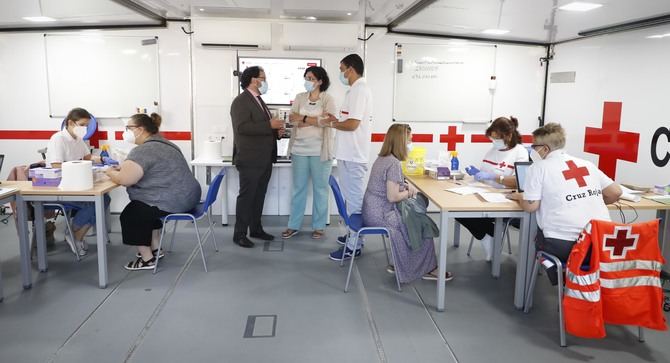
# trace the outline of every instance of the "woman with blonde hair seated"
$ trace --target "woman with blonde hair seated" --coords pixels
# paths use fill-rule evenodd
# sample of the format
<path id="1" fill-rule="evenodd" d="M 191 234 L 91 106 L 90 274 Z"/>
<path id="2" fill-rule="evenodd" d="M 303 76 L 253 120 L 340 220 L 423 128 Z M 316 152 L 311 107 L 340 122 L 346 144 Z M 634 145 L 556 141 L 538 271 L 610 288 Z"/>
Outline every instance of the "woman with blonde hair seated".
<path id="1" fill-rule="evenodd" d="M 388 266 L 389 272 L 398 274 L 399 281 L 403 283 L 410 282 L 419 278 L 430 280 L 437 280 L 437 264 L 433 239 L 426 237 L 418 248 L 411 247 L 407 228 L 397 207 L 396 203 L 416 196 L 418 190 L 405 182 L 402 174 L 401 163 L 407 156 L 407 145 L 411 139 L 411 128 L 406 124 L 393 124 L 387 132 L 379 156 L 373 164 L 362 207 L 362 214 L 364 225 L 368 226 L 383 227 L 388 228 L 395 257 L 396 266 Z M 446 276 L 446 280 L 451 280 L 453 276 L 448 272 Z"/>

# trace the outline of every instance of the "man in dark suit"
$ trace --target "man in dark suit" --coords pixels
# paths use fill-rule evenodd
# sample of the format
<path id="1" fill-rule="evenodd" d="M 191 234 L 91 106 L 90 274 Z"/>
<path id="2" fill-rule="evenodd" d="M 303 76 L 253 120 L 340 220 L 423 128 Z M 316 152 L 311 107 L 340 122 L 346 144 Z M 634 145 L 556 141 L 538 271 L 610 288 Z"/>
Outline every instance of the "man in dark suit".
<path id="1" fill-rule="evenodd" d="M 247 248 L 253 247 L 254 243 L 247 238 L 247 230 L 251 237 L 266 240 L 274 240 L 273 236 L 264 231 L 261 222 L 261 217 L 267 188 L 272 172 L 272 164 L 277 160 L 277 146 L 276 141 L 283 134 L 284 120 L 273 118 L 267 106 L 260 96 L 267 91 L 267 84 L 265 74 L 262 68 L 255 66 L 244 70 L 240 77 L 241 85 L 245 90 L 233 100 L 231 107 L 231 114 L 234 136 L 233 163 L 238 170 L 240 187 L 236 207 L 236 220 L 233 238 L 234 243 Z"/>

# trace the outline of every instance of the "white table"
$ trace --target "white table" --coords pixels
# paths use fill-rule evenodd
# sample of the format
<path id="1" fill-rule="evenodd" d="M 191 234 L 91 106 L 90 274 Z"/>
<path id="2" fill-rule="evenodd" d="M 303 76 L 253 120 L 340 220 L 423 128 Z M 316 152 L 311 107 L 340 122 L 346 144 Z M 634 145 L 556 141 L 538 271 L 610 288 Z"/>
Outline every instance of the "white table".
<path id="1" fill-rule="evenodd" d="M 20 195 L 18 189 L 11 185 L 5 184 L 5 181 L 0 187 L 6 190 L 0 191 L 0 205 L 8 203 L 15 202 L 16 210 L 14 211 L 17 215 L 17 227 L 19 238 L 20 253 L 22 257 L 28 255 L 28 264 L 22 258 L 20 266 L 23 280 L 23 286 L 26 290 L 32 286 L 32 282 L 30 274 L 30 265 L 29 261 L 30 255 L 30 249 L 26 225 L 20 222 L 27 218 L 25 206 L 19 202 Z M 2 301 L 4 297 L 3 293 L 2 272 L 0 267 L 0 301 Z"/>
<path id="2" fill-rule="evenodd" d="M 43 203 L 48 202 L 95 202 L 97 253 L 98 258 L 99 288 L 106 288 L 108 283 L 108 275 L 106 245 L 106 229 L 104 195 L 119 186 L 110 180 L 94 183 L 94 188 L 82 191 L 64 191 L 56 187 L 33 187 L 31 182 L 7 182 L 8 186 L 18 188 L 20 193 L 17 202 L 25 206 L 27 202 L 32 202 L 35 212 L 35 222 L 38 265 L 38 270 L 45 273 L 48 269 L 47 260 Z M 21 263 L 24 282 L 26 288 L 26 281 L 31 282 L 30 259 L 30 249 L 27 241 L 21 251 Z M 25 234 L 27 237 L 27 220 L 24 212 L 20 219 L 19 235 Z"/>
<path id="3" fill-rule="evenodd" d="M 460 195 L 444 190 L 448 188 L 463 186 L 460 181 L 458 185 L 452 181 L 440 181 L 423 176 L 406 176 L 409 182 L 416 186 L 424 195 L 440 209 L 440 239 L 438 259 L 437 300 L 436 307 L 438 311 L 444 311 L 446 282 L 444 277 L 446 272 L 447 258 L 447 249 L 450 218 L 495 218 L 494 246 L 492 266 L 492 275 L 495 279 L 500 276 L 503 230 L 503 218 L 521 218 L 519 252 L 519 258 L 517 262 L 514 297 L 514 304 L 517 309 L 522 310 L 527 290 L 529 268 L 527 262 L 531 235 L 532 215 L 522 210 L 516 202 L 511 201 L 504 203 L 488 203 L 481 200 L 476 195 Z M 458 247 L 458 238 L 454 238 L 454 245 Z"/>
<path id="4" fill-rule="evenodd" d="M 232 161 L 220 159 L 202 158 L 197 158 L 191 161 L 191 165 L 197 168 L 204 168 L 206 177 L 206 183 L 208 186 L 211 182 L 212 176 L 212 168 L 234 168 Z M 229 222 L 228 219 L 228 199 L 227 195 L 228 185 L 228 173 L 226 173 L 226 177 L 223 178 L 220 189 L 219 195 L 222 195 L 221 200 L 221 211 L 222 225 L 227 226 Z M 273 164 L 273 168 L 279 168 L 283 169 L 292 167 L 290 160 L 281 160 L 278 162 Z M 327 220 L 327 224 L 330 224 L 330 213 L 328 213 Z M 336 167 L 336 162 L 333 160 L 333 166 Z M 329 212 L 330 210 L 330 197 L 329 199 Z"/>

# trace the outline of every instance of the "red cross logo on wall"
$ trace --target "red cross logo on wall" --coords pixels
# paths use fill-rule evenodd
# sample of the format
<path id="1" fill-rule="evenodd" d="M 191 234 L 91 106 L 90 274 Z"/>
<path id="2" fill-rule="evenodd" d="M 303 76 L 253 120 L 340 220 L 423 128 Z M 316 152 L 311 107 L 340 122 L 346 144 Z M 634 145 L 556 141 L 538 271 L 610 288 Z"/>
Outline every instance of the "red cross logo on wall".
<path id="1" fill-rule="evenodd" d="M 448 151 L 455 151 L 457 143 L 463 143 L 465 134 L 458 134 L 456 126 L 448 126 L 448 134 L 440 134 L 440 143 L 447 143 L 448 145 L 447 147 Z"/>
<path id="2" fill-rule="evenodd" d="M 621 114 L 622 106 L 622 102 L 604 102 L 602 124 L 602 128 L 598 128 L 586 127 L 584 142 L 584 151 L 589 153 L 598 154 L 599 156 L 598 168 L 611 178 L 615 180 L 617 161 L 622 160 L 633 162 L 637 162 L 637 158 L 639 141 L 639 133 L 620 131 Z"/>
<path id="3" fill-rule="evenodd" d="M 504 169 L 507 165 L 504 161 L 500 163 L 499 162 L 499 167 Z"/>
<path id="4" fill-rule="evenodd" d="M 578 168 L 573 160 L 565 161 L 569 169 L 562 171 L 562 173 L 566 181 L 571 179 L 575 179 L 579 187 L 583 187 L 587 185 L 584 177 L 589 175 L 588 169 L 583 166 Z"/>
<path id="5" fill-rule="evenodd" d="M 603 250 L 610 252 L 611 259 L 625 259 L 627 252 L 636 249 L 639 238 L 639 234 L 632 234 L 632 226 L 616 226 L 613 234 L 603 236 Z"/>

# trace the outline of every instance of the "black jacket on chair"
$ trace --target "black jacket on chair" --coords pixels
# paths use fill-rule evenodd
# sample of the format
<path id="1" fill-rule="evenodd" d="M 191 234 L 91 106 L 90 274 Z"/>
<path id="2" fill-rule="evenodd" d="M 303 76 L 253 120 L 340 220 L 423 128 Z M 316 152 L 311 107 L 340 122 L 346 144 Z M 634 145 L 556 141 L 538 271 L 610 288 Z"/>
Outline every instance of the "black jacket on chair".
<path id="1" fill-rule="evenodd" d="M 234 137 L 233 145 L 233 165 L 245 167 L 263 166 L 277 161 L 277 146 L 276 141 L 278 138 L 277 130 L 272 129 L 270 125 L 270 117 L 268 114 L 267 107 L 261 98 L 262 107 L 251 93 L 247 90 L 245 90 L 233 100 L 230 113 L 231 114 Z"/>

